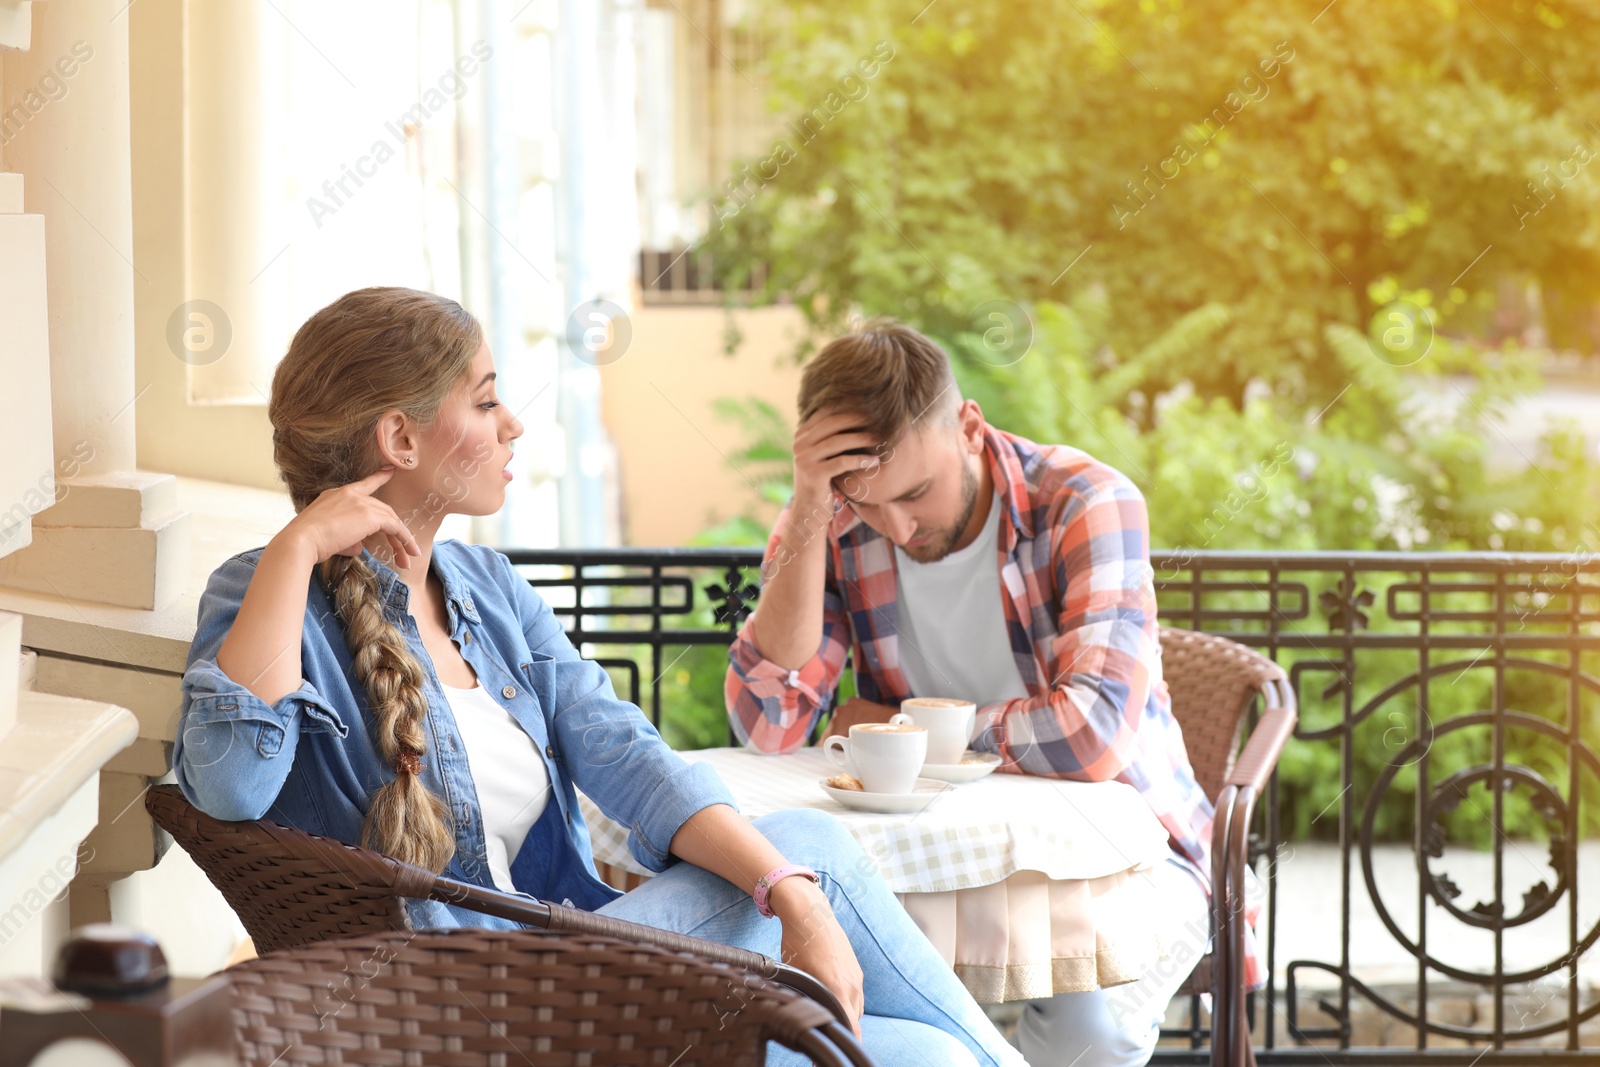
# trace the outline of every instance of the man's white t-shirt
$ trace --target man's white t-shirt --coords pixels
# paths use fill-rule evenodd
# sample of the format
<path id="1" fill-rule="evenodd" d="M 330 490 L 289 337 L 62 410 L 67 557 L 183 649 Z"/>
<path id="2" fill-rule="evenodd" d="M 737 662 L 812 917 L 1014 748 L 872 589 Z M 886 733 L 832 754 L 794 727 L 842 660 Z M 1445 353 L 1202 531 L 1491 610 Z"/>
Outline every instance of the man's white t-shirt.
<path id="1" fill-rule="evenodd" d="M 465 748 L 479 804 L 489 866 L 494 886 L 508 892 L 516 892 L 509 865 L 519 852 L 526 837 L 546 807 L 550 785 L 548 773 L 532 738 L 480 683 L 471 690 L 442 685 Z"/>
<path id="2" fill-rule="evenodd" d="M 998 569 L 998 535 L 1002 504 L 997 493 L 981 532 L 972 543 L 933 563 L 919 563 L 896 546 L 897 589 L 900 662 L 913 696 L 966 699 L 980 705 L 1029 695 L 1010 645 L 1001 599 L 1001 582 Z"/>

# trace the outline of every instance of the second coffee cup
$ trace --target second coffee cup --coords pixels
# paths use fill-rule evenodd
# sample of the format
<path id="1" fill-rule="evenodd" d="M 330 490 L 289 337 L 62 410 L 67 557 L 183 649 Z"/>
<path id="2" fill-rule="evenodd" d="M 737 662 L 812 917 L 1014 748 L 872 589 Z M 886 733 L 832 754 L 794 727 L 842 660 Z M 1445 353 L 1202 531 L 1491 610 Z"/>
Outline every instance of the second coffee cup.
<path id="1" fill-rule="evenodd" d="M 932 697 L 912 697 L 901 702 L 901 717 L 928 730 L 927 763 L 935 765 L 960 764 L 968 746 L 977 708 L 973 702 L 955 699 Z"/>
<path id="2" fill-rule="evenodd" d="M 823 747 L 828 759 L 861 781 L 864 790 L 871 793 L 902 794 L 911 792 L 927 755 L 929 731 L 914 724 L 904 714 L 897 714 L 887 723 L 861 723 L 851 727 L 848 738 L 837 735 L 827 738 Z"/>

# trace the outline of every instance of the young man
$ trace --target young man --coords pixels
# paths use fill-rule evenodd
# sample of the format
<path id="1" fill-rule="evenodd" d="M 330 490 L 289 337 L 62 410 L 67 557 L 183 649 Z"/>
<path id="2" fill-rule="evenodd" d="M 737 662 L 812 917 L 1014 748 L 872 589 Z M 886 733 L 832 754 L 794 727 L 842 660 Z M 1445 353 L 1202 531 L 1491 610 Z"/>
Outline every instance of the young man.
<path id="1" fill-rule="evenodd" d="M 960 397 L 944 350 L 907 326 L 878 319 L 825 347 L 803 372 L 794 449 L 794 496 L 778 520 L 766 553 L 760 602 L 730 649 L 726 694 L 731 724 L 744 744 L 769 754 L 797 750 L 828 707 L 848 652 L 859 694 L 832 711 L 830 735 L 862 722 L 884 721 L 911 695 L 971 699 L 979 706 L 971 747 L 1001 754 L 1007 771 L 1081 780 L 1120 780 L 1137 788 L 1170 833 L 1173 857 L 1150 874 L 1164 905 L 1153 918 L 1168 949 L 1206 929 L 1211 806 L 1196 782 L 1162 676 L 1145 501 L 1130 479 L 1078 449 L 1030 442 L 987 425 L 976 401 Z M 1168 963 L 1132 986 L 1032 1001 L 1018 1024 L 1020 1050 L 1034 1067 L 1144 1064 L 1153 1050 L 1166 1004 L 1187 975 Z M 1186 945 L 1185 959 L 1199 959 L 1207 945 Z"/>

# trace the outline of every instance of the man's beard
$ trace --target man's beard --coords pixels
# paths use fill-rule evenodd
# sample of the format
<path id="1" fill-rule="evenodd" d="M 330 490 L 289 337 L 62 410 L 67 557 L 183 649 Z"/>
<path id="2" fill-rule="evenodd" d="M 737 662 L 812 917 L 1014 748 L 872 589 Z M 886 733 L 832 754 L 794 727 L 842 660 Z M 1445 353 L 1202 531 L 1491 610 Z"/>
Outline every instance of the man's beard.
<path id="1" fill-rule="evenodd" d="M 906 555 L 918 563 L 932 563 L 943 559 L 951 553 L 974 514 L 978 495 L 978 478 L 969 464 L 963 462 L 961 487 L 962 499 L 961 515 L 955 523 L 937 536 L 927 545 L 919 547 L 901 546 Z"/>

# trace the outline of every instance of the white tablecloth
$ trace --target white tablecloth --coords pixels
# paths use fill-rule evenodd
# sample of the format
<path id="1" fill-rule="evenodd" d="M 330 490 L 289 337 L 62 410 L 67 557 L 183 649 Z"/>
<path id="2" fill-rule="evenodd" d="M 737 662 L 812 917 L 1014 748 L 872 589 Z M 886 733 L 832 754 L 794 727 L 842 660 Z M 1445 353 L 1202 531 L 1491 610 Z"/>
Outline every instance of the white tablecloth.
<path id="1" fill-rule="evenodd" d="M 1144 918 L 1163 905 L 1141 872 L 1170 855 L 1166 832 L 1134 788 L 1118 783 L 1074 783 L 997 773 L 956 788 L 914 816 L 861 813 L 843 807 L 821 790 L 818 781 L 834 772 L 821 753 L 813 749 L 787 756 L 763 756 L 738 748 L 681 753 L 687 760 L 712 764 L 727 784 L 744 813 L 752 817 L 793 807 L 815 807 L 834 813 L 875 861 L 908 913 L 981 1004 L 1094 990 L 1137 980 L 1160 956 L 1162 948 Z M 618 888 L 629 889 L 646 874 L 626 848 L 626 832 L 579 794 L 601 875 Z"/>
<path id="2" fill-rule="evenodd" d="M 682 752 L 684 760 L 711 764 L 734 795 L 742 812 L 751 817 L 798 807 L 820 808 L 836 815 L 878 865 L 890 888 L 897 893 L 949 892 L 995 884 L 1020 871 L 1036 871 L 1056 880 L 1085 880 L 1146 868 L 1169 855 L 1168 834 L 1135 789 L 1121 782 L 1072 782 L 1000 773 L 950 789 L 920 814 L 896 815 L 856 812 L 834 801 L 817 783 L 838 772 L 817 748 L 785 756 L 765 756 L 743 749 L 725 748 Z M 647 873 L 626 849 L 626 830 L 603 815 L 588 797 L 580 795 L 580 806 L 591 830 L 595 859 L 639 874 Z"/>

